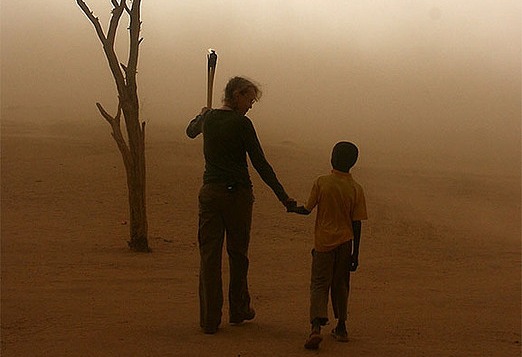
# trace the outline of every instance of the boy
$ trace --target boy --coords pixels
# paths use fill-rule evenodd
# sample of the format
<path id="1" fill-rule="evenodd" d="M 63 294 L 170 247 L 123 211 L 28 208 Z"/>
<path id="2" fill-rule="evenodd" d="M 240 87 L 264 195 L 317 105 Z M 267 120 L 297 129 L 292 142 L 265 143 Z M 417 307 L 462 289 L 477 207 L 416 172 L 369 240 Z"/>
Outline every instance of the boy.
<path id="1" fill-rule="evenodd" d="M 334 315 L 338 322 L 336 327 L 332 330 L 331 335 L 340 342 L 348 342 L 348 335 L 346 327 L 350 272 L 357 270 L 361 229 L 361 220 L 367 219 L 365 199 L 362 187 L 354 180 L 349 172 L 358 159 L 358 148 L 351 142 L 339 142 L 333 148 L 331 162 L 333 169 L 329 175 L 320 176 L 315 181 L 306 205 L 290 208 L 289 211 L 306 215 L 310 214 L 314 207 L 318 207 L 316 216 L 310 290 L 310 310 L 311 332 L 303 347 L 307 349 L 318 349 L 322 340 L 321 327 L 328 322 L 328 294 L 330 290 Z"/>

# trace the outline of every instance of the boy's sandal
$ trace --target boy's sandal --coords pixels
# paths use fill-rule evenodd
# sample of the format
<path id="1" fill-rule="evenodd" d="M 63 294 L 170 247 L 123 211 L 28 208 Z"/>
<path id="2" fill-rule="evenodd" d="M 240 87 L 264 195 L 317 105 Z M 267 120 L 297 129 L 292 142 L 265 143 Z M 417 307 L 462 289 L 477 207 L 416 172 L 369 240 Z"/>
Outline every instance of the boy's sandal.
<path id="1" fill-rule="evenodd" d="M 335 339 L 340 342 L 348 342 L 348 337 L 347 332 L 342 333 L 338 333 L 336 329 L 334 328 L 331 332 L 331 336 Z"/>
<path id="2" fill-rule="evenodd" d="M 316 333 L 312 332 L 309 336 L 304 345 L 305 348 L 311 350 L 315 350 L 319 348 L 319 344 L 320 344 L 323 338 L 321 334 Z"/>

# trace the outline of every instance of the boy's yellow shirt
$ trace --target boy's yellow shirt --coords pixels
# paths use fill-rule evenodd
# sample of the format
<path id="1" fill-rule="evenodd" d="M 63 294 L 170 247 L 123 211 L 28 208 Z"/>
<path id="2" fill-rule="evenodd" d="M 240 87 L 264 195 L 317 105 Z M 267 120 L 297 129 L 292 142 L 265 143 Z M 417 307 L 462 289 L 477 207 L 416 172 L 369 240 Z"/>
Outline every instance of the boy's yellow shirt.
<path id="1" fill-rule="evenodd" d="M 316 251 L 323 252 L 329 251 L 335 248 L 341 244 L 353 239 L 352 221 L 367 220 L 367 213 L 364 192 L 362 186 L 355 181 L 350 173 L 343 172 L 333 169 L 330 174 L 318 177 L 315 181 L 308 200 L 305 207 L 308 211 L 312 211 L 317 205 L 317 212 L 315 226 L 315 232 L 314 247 Z"/>

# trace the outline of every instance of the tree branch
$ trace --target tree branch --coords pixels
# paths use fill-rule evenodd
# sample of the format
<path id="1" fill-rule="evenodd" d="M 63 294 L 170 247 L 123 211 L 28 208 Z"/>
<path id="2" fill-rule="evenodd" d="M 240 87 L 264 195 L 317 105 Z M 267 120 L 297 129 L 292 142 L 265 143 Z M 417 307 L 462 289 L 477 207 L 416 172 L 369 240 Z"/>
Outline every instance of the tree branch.
<path id="1" fill-rule="evenodd" d="M 131 154 L 121 130 L 120 121 L 122 110 L 121 102 L 118 105 L 118 111 L 115 117 L 111 116 L 102 106 L 100 103 L 95 103 L 100 112 L 103 117 L 108 121 L 111 126 L 112 130 L 112 136 L 116 142 L 119 150 L 123 157 L 124 165 L 128 168 L 131 163 Z"/>
<path id="2" fill-rule="evenodd" d="M 122 99 L 126 97 L 125 82 L 125 78 L 119 66 L 119 62 L 116 54 L 114 50 L 114 44 L 117 27 L 123 11 L 126 6 L 125 0 L 121 0 L 119 5 L 116 0 L 111 0 L 113 4 L 118 5 L 113 9 L 113 13 L 111 18 L 107 38 L 105 35 L 98 18 L 94 16 L 92 12 L 83 0 L 77 0 L 77 3 L 82 10 L 94 26 L 101 42 L 102 42 L 104 51 L 111 71 L 115 80 L 119 95 Z"/>
<path id="3" fill-rule="evenodd" d="M 103 118 L 112 126 L 114 121 L 116 120 L 114 116 L 113 118 L 103 107 L 100 103 L 96 103 L 96 105 Z M 120 110 L 118 110 L 118 117 L 120 113 Z"/>
<path id="4" fill-rule="evenodd" d="M 138 59 L 139 41 L 139 35 L 141 26 L 140 15 L 140 6 L 141 0 L 134 0 L 132 4 L 130 19 L 130 40 L 129 53 L 127 77 L 127 83 L 129 86 L 136 87 L 136 74 Z"/>
<path id="5" fill-rule="evenodd" d="M 118 2 L 114 0 L 112 0 L 113 5 L 115 6 L 113 10 L 112 9 L 112 14 L 107 35 L 107 39 L 110 45 L 113 46 L 115 41 L 116 31 L 121 17 L 124 10 L 124 2 L 123 0 L 121 4 L 116 3 Z"/>
<path id="6" fill-rule="evenodd" d="M 106 40 L 107 40 L 104 33 L 98 18 L 93 15 L 93 13 L 85 3 L 83 0 L 77 0 L 78 5 L 91 22 L 94 26 L 98 36 L 102 43 L 105 44 Z"/>

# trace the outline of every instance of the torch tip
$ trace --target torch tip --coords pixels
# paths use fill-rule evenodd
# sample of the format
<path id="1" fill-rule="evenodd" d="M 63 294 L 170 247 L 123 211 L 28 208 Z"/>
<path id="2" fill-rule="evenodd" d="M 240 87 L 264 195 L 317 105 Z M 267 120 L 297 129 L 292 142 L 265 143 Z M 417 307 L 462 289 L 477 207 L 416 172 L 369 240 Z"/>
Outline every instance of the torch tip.
<path id="1" fill-rule="evenodd" d="M 207 56 L 208 62 L 208 69 L 213 68 L 215 69 L 217 62 L 217 55 L 214 49 L 210 48 L 209 47 Z"/>

